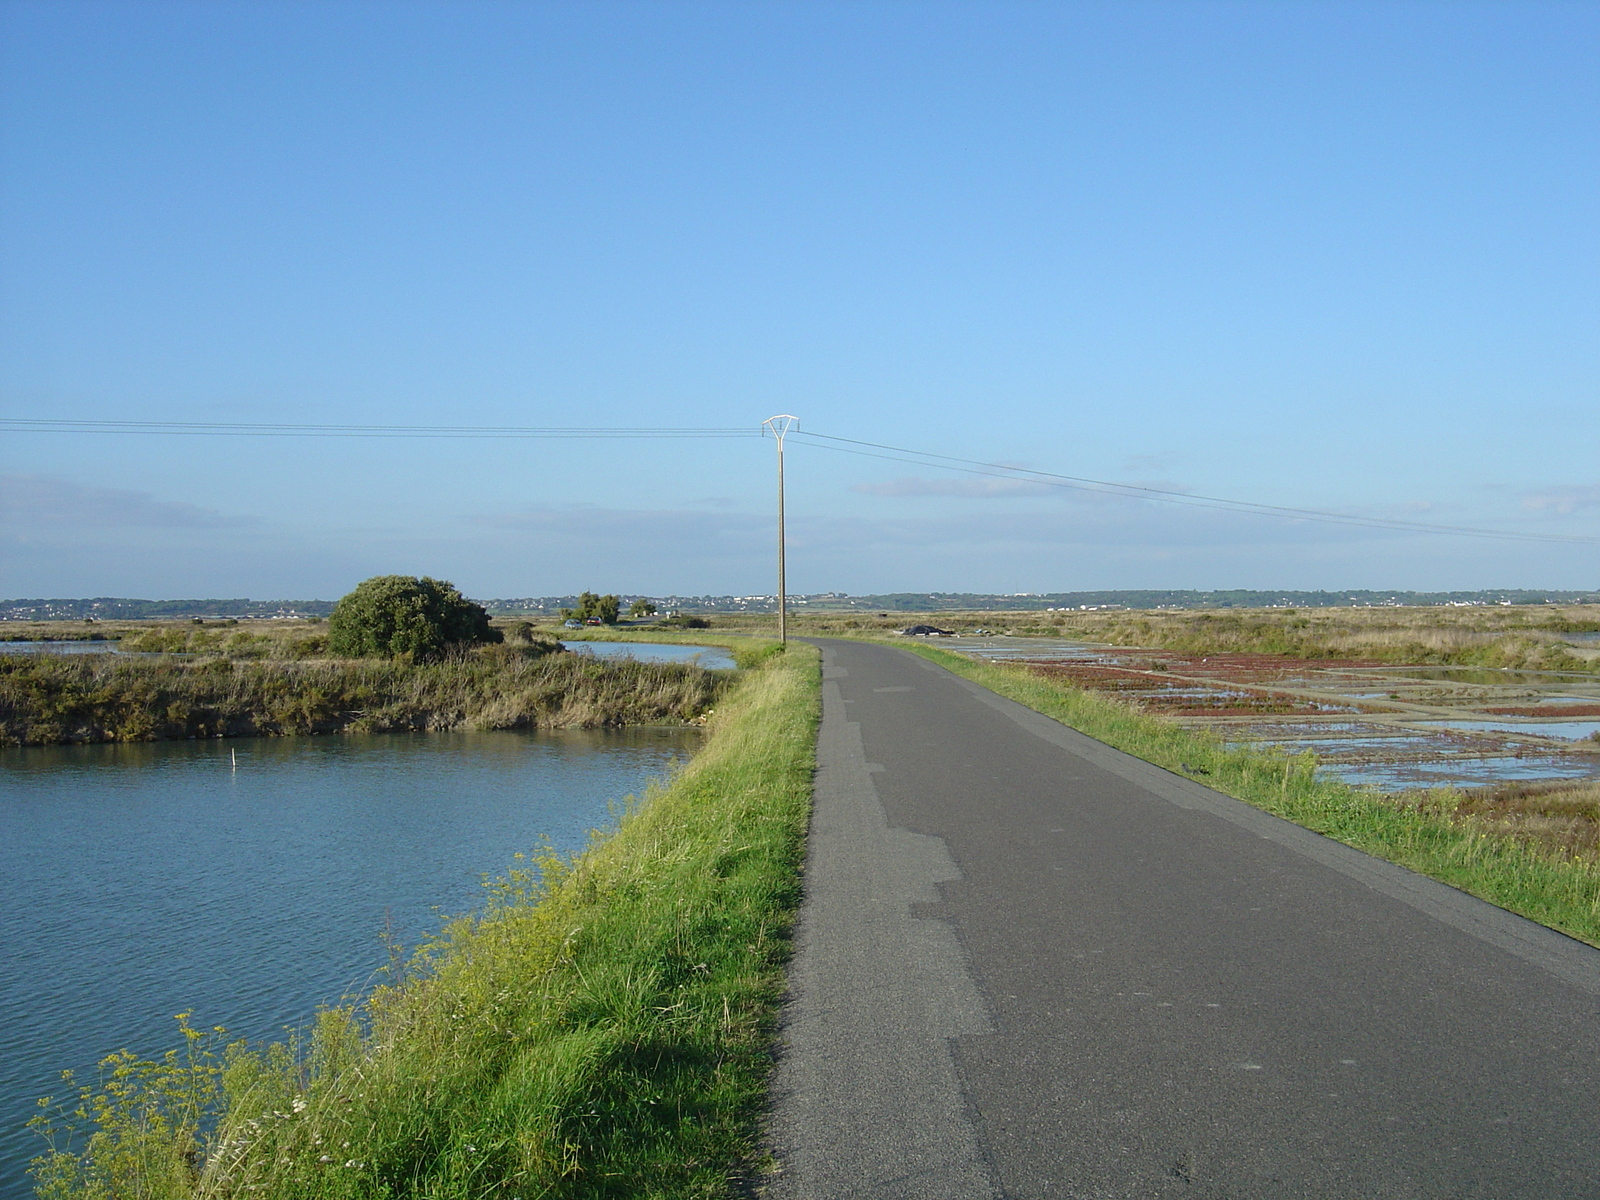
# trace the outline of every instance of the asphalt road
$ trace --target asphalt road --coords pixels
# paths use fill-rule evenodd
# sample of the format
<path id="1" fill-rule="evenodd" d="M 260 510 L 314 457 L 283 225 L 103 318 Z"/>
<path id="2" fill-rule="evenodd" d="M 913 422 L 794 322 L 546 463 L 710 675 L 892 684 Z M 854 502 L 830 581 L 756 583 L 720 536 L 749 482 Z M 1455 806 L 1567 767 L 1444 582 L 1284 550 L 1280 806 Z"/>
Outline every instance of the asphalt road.
<path id="1" fill-rule="evenodd" d="M 766 1191 L 773 1199 L 1010 1197 L 1403 1198 L 1600 1197 L 1600 952 L 1133 759 L 897 649 L 819 639 L 825 655 L 824 718 L 802 919 L 774 1096 L 770 1140 L 781 1169 Z"/>

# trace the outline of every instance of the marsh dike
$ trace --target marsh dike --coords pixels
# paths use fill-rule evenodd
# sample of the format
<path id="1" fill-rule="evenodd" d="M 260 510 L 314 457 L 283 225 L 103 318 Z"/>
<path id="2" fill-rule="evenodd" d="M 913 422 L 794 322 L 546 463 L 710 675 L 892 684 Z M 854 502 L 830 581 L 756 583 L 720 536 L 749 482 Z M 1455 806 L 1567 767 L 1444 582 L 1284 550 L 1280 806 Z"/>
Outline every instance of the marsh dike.
<path id="1" fill-rule="evenodd" d="M 802 919 L 774 1100 L 772 1147 L 782 1169 L 768 1193 L 777 1200 L 859 1197 L 1428 1197 L 1592 1197 L 1600 1143 L 1600 952 L 1140 762 L 894 648 L 825 640 L 824 723 Z"/>

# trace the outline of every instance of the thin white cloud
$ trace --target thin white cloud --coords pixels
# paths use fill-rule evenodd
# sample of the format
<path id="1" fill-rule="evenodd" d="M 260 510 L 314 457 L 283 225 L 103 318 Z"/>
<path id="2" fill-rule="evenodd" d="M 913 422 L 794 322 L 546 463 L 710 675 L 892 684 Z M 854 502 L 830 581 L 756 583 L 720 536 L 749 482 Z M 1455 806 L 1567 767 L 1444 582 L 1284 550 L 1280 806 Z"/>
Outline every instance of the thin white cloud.
<path id="1" fill-rule="evenodd" d="M 1155 454 L 1138 454 L 1130 456 L 1124 460 L 1120 468 L 1123 473 L 1141 473 L 1151 471 L 1165 472 L 1178 463 L 1179 455 L 1174 452 L 1164 452 Z"/>
<path id="2" fill-rule="evenodd" d="M 1538 492 L 1525 493 L 1522 498 L 1522 506 L 1526 511 L 1560 515 L 1567 515 L 1585 508 L 1600 506 L 1600 485 L 1585 486 L 1561 486 Z"/>
<path id="3" fill-rule="evenodd" d="M 857 493 L 887 497 L 950 497 L 988 499 L 1045 496 L 1052 496 L 1073 504 L 1096 506 L 1141 504 L 1154 498 L 1131 492 L 1117 491 L 1117 487 L 1138 488 L 1182 494 L 1191 490 L 1187 485 L 1167 479 L 1144 479 L 1127 481 L 1103 488 L 1092 485 L 1022 478 L 942 478 L 902 477 L 889 481 L 853 485 L 850 490 Z"/>
<path id="4" fill-rule="evenodd" d="M 858 493 L 888 497 L 933 497 L 998 498 L 1057 494 L 1061 489 L 1045 483 L 1021 479 L 979 478 L 930 479 L 915 477 L 903 477 L 889 481 L 854 485 L 850 490 Z"/>
<path id="5" fill-rule="evenodd" d="M 620 509 L 578 504 L 561 507 L 538 507 L 515 512 L 476 515 L 465 518 L 468 524 L 533 537 L 552 546 L 564 545 L 626 547 L 638 550 L 710 548 L 742 550 L 757 545 L 771 530 L 773 518 L 736 512 L 687 509 L 665 510 Z"/>
<path id="6" fill-rule="evenodd" d="M 878 517 L 789 513 L 788 537 L 793 552 L 825 555 L 871 550 L 892 556 L 903 549 L 936 550 L 966 554 L 978 547 L 990 552 L 1004 547 L 1025 555 L 1043 547 L 1164 546 L 1194 550 L 1207 546 L 1347 544 L 1403 537 L 1393 532 L 1138 501 L 1124 497 L 1087 494 L 1087 499 L 1115 501 L 1030 512 L 983 511 L 943 516 Z M 593 505 L 570 505 L 467 517 L 468 526 L 522 539 L 553 554 L 609 557 L 623 561 L 641 561 L 665 555 L 704 560 L 766 556 L 773 531 L 772 515 L 678 510 L 617 509 Z"/>
<path id="7" fill-rule="evenodd" d="M 210 508 L 181 501 L 162 500 L 147 492 L 84 485 L 56 477 L 37 475 L 0 475 L 0 523 L 21 528 L 56 527 L 188 529 L 225 529 L 258 524 L 258 518 L 231 516 Z"/>

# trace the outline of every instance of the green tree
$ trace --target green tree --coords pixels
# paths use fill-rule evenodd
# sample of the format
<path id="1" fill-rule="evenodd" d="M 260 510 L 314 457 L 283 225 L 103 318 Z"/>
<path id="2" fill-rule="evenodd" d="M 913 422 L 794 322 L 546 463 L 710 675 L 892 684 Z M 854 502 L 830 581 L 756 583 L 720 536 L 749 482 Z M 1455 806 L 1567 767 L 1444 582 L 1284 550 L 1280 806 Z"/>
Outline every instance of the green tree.
<path id="1" fill-rule="evenodd" d="M 409 655 L 419 661 L 438 657 L 449 647 L 502 641 L 500 633 L 491 627 L 486 609 L 464 597 L 452 584 L 434 579 L 390 575 L 369 578 L 340 600 L 329 618 L 329 652 L 335 656 L 350 657 Z"/>
<path id="2" fill-rule="evenodd" d="M 566 619 L 576 619 L 581 621 L 598 620 L 605 624 L 615 624 L 618 620 L 620 608 L 620 598 L 613 594 L 601 596 L 585 590 L 578 598 L 578 606 L 574 608 L 565 608 L 560 610 L 561 616 Z"/>
<path id="3" fill-rule="evenodd" d="M 657 608 L 653 601 L 642 597 L 634 600 L 629 609 L 629 617 L 638 618 L 653 615 L 657 612 Z"/>

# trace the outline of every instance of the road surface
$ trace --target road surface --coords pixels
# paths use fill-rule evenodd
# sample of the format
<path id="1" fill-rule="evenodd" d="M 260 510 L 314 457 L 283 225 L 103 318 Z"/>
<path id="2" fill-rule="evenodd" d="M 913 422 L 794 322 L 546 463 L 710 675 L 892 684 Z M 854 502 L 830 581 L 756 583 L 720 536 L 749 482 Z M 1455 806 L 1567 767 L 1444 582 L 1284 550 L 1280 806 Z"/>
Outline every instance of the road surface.
<path id="1" fill-rule="evenodd" d="M 824 712 L 806 888 L 769 1128 L 780 1171 L 765 1191 L 773 1200 L 1031 1198 L 1553 1198 L 1600 1197 L 1600 951 L 1240 804 L 1200 785 L 1126 756 L 896 648 L 824 639 Z"/>

